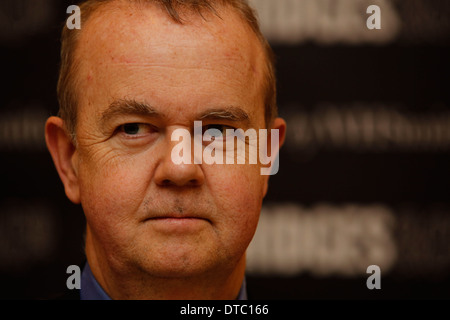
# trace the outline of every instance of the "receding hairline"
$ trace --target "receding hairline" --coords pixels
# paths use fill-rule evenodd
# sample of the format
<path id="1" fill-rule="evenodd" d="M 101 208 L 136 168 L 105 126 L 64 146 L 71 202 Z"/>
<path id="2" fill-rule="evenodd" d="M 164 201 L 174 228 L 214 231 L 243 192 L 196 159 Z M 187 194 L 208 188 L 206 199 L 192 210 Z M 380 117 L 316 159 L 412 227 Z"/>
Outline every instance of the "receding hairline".
<path id="1" fill-rule="evenodd" d="M 242 19 L 240 19 L 246 27 L 249 27 L 253 34 L 260 43 L 262 51 L 266 51 L 263 44 L 266 44 L 266 40 L 262 35 L 259 30 L 254 27 L 251 22 L 247 21 L 240 11 L 225 0 L 221 0 L 215 1 L 214 7 L 208 7 L 209 11 L 200 8 L 196 11 L 192 8 L 188 8 L 187 5 L 180 2 L 175 1 L 177 12 L 169 12 L 159 1 L 137 0 L 105 0 L 96 4 L 83 22 L 83 26 L 75 38 L 75 49 L 73 53 L 77 52 L 80 45 L 80 37 L 86 33 L 86 29 L 88 29 L 93 21 L 101 20 L 101 14 L 107 14 L 113 10 L 119 10 L 127 7 L 135 13 L 134 7 L 144 6 L 148 8 L 151 7 L 160 9 L 163 14 L 162 17 L 169 17 L 172 21 L 182 25 L 193 24 L 196 18 L 201 18 L 204 22 L 209 22 L 209 17 L 216 17 L 222 20 L 221 12 L 224 7 L 235 13 Z"/>
<path id="2" fill-rule="evenodd" d="M 84 22 L 84 27 L 80 30 L 76 40 L 76 47 L 74 51 L 75 56 L 80 46 L 80 37 L 84 36 L 93 32 L 97 28 L 92 23 L 105 26 L 104 21 L 104 16 L 108 16 L 112 12 L 123 13 L 122 9 L 129 9 L 130 12 L 136 13 L 135 7 L 144 6 L 148 9 L 153 9 L 160 10 L 158 14 L 163 19 L 181 26 L 195 26 L 203 29 L 208 23 L 217 18 L 219 22 L 223 19 L 227 12 L 234 13 L 232 16 L 238 17 L 244 27 L 248 28 L 249 34 L 255 37 L 258 49 L 265 54 L 265 49 L 261 42 L 266 40 L 258 36 L 258 31 L 254 29 L 250 23 L 244 19 L 237 9 L 226 3 L 222 4 L 222 1 L 218 1 L 218 5 L 211 9 L 212 11 L 198 12 L 198 14 L 191 9 L 181 7 L 177 12 L 179 20 L 174 20 L 172 16 L 168 15 L 166 10 L 156 3 L 151 1 L 139 0 L 112 0 L 101 2 L 99 6 L 92 11 Z M 113 24 L 115 21 L 111 20 L 107 22 Z M 222 28 L 228 28 L 224 24 Z M 136 12 L 139 15 L 141 11 Z M 197 24 L 198 21 L 202 24 Z"/>

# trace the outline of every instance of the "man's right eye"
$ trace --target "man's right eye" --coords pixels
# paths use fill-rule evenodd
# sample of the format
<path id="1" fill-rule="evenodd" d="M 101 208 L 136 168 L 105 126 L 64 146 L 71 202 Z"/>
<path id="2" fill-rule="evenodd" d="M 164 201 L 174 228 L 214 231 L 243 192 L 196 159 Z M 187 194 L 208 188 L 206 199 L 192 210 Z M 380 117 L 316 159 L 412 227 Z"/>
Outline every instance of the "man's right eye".
<path id="1" fill-rule="evenodd" d="M 138 134 L 140 129 L 140 125 L 136 123 L 130 123 L 132 124 L 127 124 L 123 125 L 123 132 L 127 134 L 134 135 Z"/>
<path id="2" fill-rule="evenodd" d="M 121 125 L 118 129 L 118 131 L 125 134 L 129 136 L 139 136 L 148 134 L 153 132 L 154 131 L 152 127 L 150 125 L 141 123 L 129 123 L 127 124 Z"/>

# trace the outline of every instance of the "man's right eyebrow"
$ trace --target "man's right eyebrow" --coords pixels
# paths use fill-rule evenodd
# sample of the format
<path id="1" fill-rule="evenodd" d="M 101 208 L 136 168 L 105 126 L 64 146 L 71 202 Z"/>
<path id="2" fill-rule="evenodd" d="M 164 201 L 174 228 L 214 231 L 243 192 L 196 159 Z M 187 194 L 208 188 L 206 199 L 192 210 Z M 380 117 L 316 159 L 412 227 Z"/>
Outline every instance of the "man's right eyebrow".
<path id="1" fill-rule="evenodd" d="M 148 116 L 155 117 L 161 117 L 161 114 L 157 112 L 155 108 L 144 102 L 140 102 L 135 100 L 123 99 L 119 99 L 121 100 L 116 100 L 110 104 L 108 108 L 102 113 L 101 122 L 105 123 L 109 121 L 114 117 L 133 114 L 134 115 L 140 115 L 150 117 Z"/>

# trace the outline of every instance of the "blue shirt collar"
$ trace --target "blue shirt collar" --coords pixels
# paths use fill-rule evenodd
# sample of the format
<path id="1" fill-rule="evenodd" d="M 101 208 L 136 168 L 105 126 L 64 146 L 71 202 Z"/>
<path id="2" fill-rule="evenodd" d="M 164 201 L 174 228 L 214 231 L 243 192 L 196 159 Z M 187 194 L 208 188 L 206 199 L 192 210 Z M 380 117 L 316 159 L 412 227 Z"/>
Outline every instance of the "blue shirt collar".
<path id="1" fill-rule="evenodd" d="M 112 300 L 106 293 L 97 281 L 94 276 L 87 261 L 82 272 L 81 278 L 81 282 L 80 299 L 83 300 Z"/>
<path id="2" fill-rule="evenodd" d="M 80 299 L 83 300 L 112 300 L 106 293 L 97 281 L 94 276 L 87 261 L 82 272 L 81 278 L 81 282 Z M 247 300 L 246 280 L 244 276 L 244 279 L 240 291 L 236 300 Z"/>

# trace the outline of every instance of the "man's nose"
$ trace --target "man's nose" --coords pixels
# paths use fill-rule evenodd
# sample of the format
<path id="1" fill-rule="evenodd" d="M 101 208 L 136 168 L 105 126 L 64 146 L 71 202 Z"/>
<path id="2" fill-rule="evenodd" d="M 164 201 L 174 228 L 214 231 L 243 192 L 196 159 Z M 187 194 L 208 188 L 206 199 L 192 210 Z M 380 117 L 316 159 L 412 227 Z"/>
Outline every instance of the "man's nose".
<path id="1" fill-rule="evenodd" d="M 172 150 L 178 142 L 168 141 L 155 171 L 154 179 L 157 185 L 162 186 L 192 187 L 201 186 L 204 182 L 204 174 L 200 164 L 194 164 L 194 159 L 192 154 L 190 163 L 186 163 L 176 164 L 172 158 Z M 192 148 L 191 149 L 193 153 L 193 141 L 184 141 L 184 143 L 191 143 Z"/>

